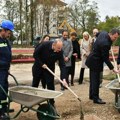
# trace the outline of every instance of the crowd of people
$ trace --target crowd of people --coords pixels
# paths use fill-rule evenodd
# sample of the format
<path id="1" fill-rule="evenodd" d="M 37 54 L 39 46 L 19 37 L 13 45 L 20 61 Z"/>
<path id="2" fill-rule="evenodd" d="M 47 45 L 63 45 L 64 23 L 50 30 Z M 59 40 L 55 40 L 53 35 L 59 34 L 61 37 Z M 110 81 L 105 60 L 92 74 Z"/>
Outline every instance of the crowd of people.
<path id="1" fill-rule="evenodd" d="M 119 30 L 115 29 L 112 29 L 109 33 L 105 31 L 99 31 L 97 28 L 93 29 L 93 35 L 91 35 L 86 31 L 84 31 L 82 35 L 82 39 L 78 40 L 77 32 L 73 32 L 69 34 L 67 30 L 62 31 L 62 37 L 58 38 L 53 41 L 50 40 L 50 36 L 46 35 L 40 40 L 38 45 L 36 46 L 34 51 L 33 56 L 35 60 L 32 69 L 33 80 L 32 81 L 32 87 L 38 87 L 40 83 L 40 81 L 43 88 L 44 89 L 55 90 L 54 80 L 54 76 L 46 69 L 48 67 L 51 71 L 55 72 L 55 63 L 59 64 L 60 70 L 60 77 L 63 82 L 61 84 L 61 89 L 63 92 L 66 88 L 66 86 L 74 86 L 75 64 L 75 63 L 77 59 L 81 60 L 81 65 L 80 72 L 78 80 L 78 84 L 82 85 L 84 78 L 84 73 L 86 68 L 90 69 L 90 74 L 89 76 L 90 80 L 89 99 L 94 101 L 92 102 L 94 103 L 99 104 L 103 104 L 107 103 L 105 102 L 100 98 L 99 93 L 99 89 L 102 82 L 103 71 L 104 63 L 115 73 L 119 73 L 119 70 L 115 69 L 110 60 L 109 59 L 109 51 L 113 42 L 116 41 L 120 34 Z M 4 89 L 7 94 L 8 92 L 8 78 L 11 59 L 11 48 L 8 39 L 11 35 L 11 34 L 14 29 L 14 25 L 11 21 L 7 20 L 4 20 L 0 25 L 0 120 L 9 120 L 10 118 L 5 114 L 7 109 L 7 103 L 6 101 L 7 97 L 3 91 L 2 92 L 2 88 Z M 52 106 L 55 106 L 54 102 L 55 103 L 54 99 L 49 100 Z M 117 63 L 120 64 L 120 49 Z M 71 76 L 71 79 L 69 79 L 69 76 Z"/>
<path id="2" fill-rule="evenodd" d="M 103 104 L 107 103 L 105 102 L 100 98 L 99 93 L 99 89 L 102 83 L 103 69 L 104 63 L 108 66 L 110 70 L 113 70 L 113 72 L 118 73 L 119 71 L 115 69 L 109 59 L 109 51 L 113 42 L 116 41 L 119 36 L 119 30 L 115 29 L 112 29 L 109 33 L 104 31 L 99 32 L 99 30 L 95 28 L 94 30 L 93 28 L 93 35 L 90 35 L 87 31 L 83 32 L 83 38 L 78 41 L 77 38 L 77 33 L 73 32 L 70 34 L 70 38 L 67 30 L 64 30 L 62 33 L 62 37 L 58 39 L 57 40 L 62 42 L 59 51 L 54 51 L 54 47 L 51 49 L 55 52 L 53 53 L 55 54 L 62 53 L 62 64 L 64 67 L 63 66 L 61 70 L 61 66 L 60 67 L 61 72 L 60 77 L 62 81 L 64 79 L 65 84 L 73 86 L 74 84 L 75 64 L 76 59 L 81 59 L 81 64 L 80 73 L 78 81 L 79 84 L 82 84 L 84 79 L 84 73 L 86 68 L 89 68 L 90 70 L 90 80 L 89 99 L 94 101 L 92 102 L 94 103 L 99 104 Z M 36 76 L 40 76 L 37 78 L 40 79 L 42 75 L 42 81 L 47 81 L 47 86 L 51 86 L 50 87 L 46 87 L 51 90 L 55 90 L 55 86 L 53 87 L 52 87 L 54 83 L 54 76 L 52 75 L 48 77 L 45 77 L 50 73 L 46 70 L 44 66 L 42 66 L 43 71 L 42 69 L 39 73 L 38 71 L 38 67 L 40 70 L 40 64 L 37 63 L 41 62 L 40 63 L 42 62 L 47 66 L 54 72 L 55 71 L 55 62 L 60 59 L 53 60 L 55 59 L 55 56 L 50 53 L 46 52 L 46 55 L 44 52 L 47 50 L 44 48 L 44 44 L 53 43 L 57 41 L 55 40 L 56 41 L 50 41 L 40 45 L 39 47 L 41 48 L 43 47 L 44 49 L 37 50 L 37 57 L 35 57 L 36 51 L 35 49 L 34 56 L 36 65 L 37 73 L 35 73 Z M 61 89 L 63 92 L 66 88 L 62 83 L 61 85 Z M 47 56 L 48 55 L 46 62 L 44 60 L 46 59 L 41 60 L 43 56 Z M 51 64 L 49 63 L 51 60 L 54 66 L 54 67 L 51 67 Z M 37 80 L 34 80 L 34 74 L 33 75 L 33 82 L 37 82 Z M 39 84 L 37 84 L 37 86 L 33 84 L 32 86 L 34 87 L 38 87 Z M 58 63 L 60 66 L 61 64 L 60 60 Z M 69 75 L 71 75 L 71 79 L 69 79 Z M 63 75 L 62 72 L 64 73 L 64 77 L 61 75 Z M 54 107 L 54 102 L 52 102 L 52 103 Z M 44 73 L 40 74 L 42 70 L 42 72 Z M 42 52 L 42 56 L 40 56 L 41 54 Z M 47 71 L 47 73 L 44 72 Z M 43 88 L 45 88 L 44 85 Z"/>

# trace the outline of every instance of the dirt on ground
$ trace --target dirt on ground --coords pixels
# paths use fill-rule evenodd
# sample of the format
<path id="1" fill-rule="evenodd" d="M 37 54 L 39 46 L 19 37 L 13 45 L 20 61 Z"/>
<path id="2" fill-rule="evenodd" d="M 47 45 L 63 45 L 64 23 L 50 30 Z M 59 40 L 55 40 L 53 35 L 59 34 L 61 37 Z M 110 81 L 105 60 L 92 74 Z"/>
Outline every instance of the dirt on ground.
<path id="1" fill-rule="evenodd" d="M 63 95 L 55 99 L 56 103 L 55 102 L 58 113 L 61 115 L 61 119 L 59 120 L 80 120 L 80 105 L 81 103 L 84 113 L 85 117 L 87 115 L 94 115 L 101 119 L 102 120 L 120 120 L 120 114 L 116 108 L 114 106 L 115 98 L 115 94 L 110 91 L 110 90 L 105 87 L 109 82 L 110 81 L 104 80 L 102 88 L 100 88 L 100 96 L 105 102 L 106 100 L 106 104 L 102 105 L 93 103 L 93 101 L 91 100 L 89 100 L 89 81 L 84 81 L 84 83 L 80 85 L 79 86 L 77 82 L 75 82 L 74 86 L 70 86 L 71 89 L 78 95 L 82 102 L 80 103 L 76 97 L 68 90 L 62 91 L 63 93 Z M 23 112 L 14 120 L 38 120 L 37 115 L 36 117 L 36 112 L 29 110 L 28 112 L 24 113 Z M 21 107 L 20 104 L 14 103 L 12 103 L 10 107 L 15 109 L 15 112 L 10 115 L 13 116 L 20 108 Z M 56 86 L 56 90 L 60 91 L 60 86 L 58 83 Z M 35 107 L 36 109 L 36 106 Z"/>
<path id="2" fill-rule="evenodd" d="M 105 87 L 110 81 L 106 80 L 103 81 L 103 85 L 101 89 L 100 87 L 100 97 L 107 103 L 104 105 L 94 104 L 92 100 L 89 100 L 89 70 L 86 69 L 85 72 L 85 78 L 88 78 L 88 80 L 84 80 L 84 83 L 80 85 L 78 85 L 78 80 L 81 63 L 79 62 L 76 63 L 76 68 L 74 86 L 70 86 L 70 88 L 78 95 L 82 102 L 81 104 L 84 112 L 84 115 L 94 115 L 101 119 L 102 120 L 120 120 L 120 114 L 116 108 L 114 107 L 115 99 L 115 94 L 110 90 Z M 63 93 L 63 95 L 58 97 L 59 98 L 55 98 L 56 106 L 58 112 L 61 116 L 61 119 L 59 120 L 80 120 L 80 103 L 76 97 L 68 90 L 62 91 Z M 31 85 L 32 81 L 32 67 L 33 63 L 29 63 L 31 64 L 12 64 L 11 68 L 11 72 L 16 78 L 19 83 L 23 85 Z M 35 111 L 30 110 L 27 112 L 21 112 L 20 115 L 14 120 L 38 120 L 37 116 Z M 17 113 L 18 110 L 21 109 L 21 105 L 17 103 L 13 102 L 11 104 L 11 108 L 15 108 L 15 112 L 10 115 L 12 116 Z M 58 76 L 60 71 L 58 66 L 56 66 L 56 70 L 55 72 Z M 56 89 L 57 91 L 61 91 L 60 88 L 60 84 L 56 84 Z M 10 76 L 9 81 L 11 85 L 14 85 L 14 82 Z M 108 67 L 106 70 L 105 68 L 104 74 L 108 74 L 109 72 Z M 38 106 L 33 106 L 37 109 Z M 58 81 L 57 79 L 56 81 Z"/>

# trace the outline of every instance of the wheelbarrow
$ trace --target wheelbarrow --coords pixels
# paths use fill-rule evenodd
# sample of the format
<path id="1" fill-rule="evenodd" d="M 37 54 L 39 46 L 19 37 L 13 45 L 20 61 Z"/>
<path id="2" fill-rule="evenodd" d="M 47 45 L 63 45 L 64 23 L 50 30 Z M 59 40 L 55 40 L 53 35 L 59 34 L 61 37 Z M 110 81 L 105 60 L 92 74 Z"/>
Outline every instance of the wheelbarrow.
<path id="1" fill-rule="evenodd" d="M 25 112 L 25 113 L 29 111 L 29 110 L 33 110 L 33 111 L 37 112 L 37 118 L 40 120 L 54 120 L 62 118 L 57 114 L 57 113 L 55 108 L 49 103 L 49 99 L 57 98 L 58 97 L 62 95 L 64 93 L 57 91 L 47 90 L 45 89 L 35 88 L 28 86 L 20 86 L 17 81 L 15 77 L 12 75 L 11 75 L 15 81 L 18 86 L 13 87 L 9 88 L 9 94 L 7 94 L 4 90 L 0 84 L 0 87 L 4 92 L 8 98 L 8 109 L 7 113 L 10 118 L 10 119 L 14 119 L 18 117 L 21 112 Z M 101 119 L 94 115 L 86 115 L 84 116 L 82 108 L 82 106 L 80 98 L 67 86 L 66 86 L 70 92 L 74 94 L 74 95 L 80 102 L 80 120 L 101 120 Z M 21 107 L 19 111 L 18 111 L 12 118 L 9 113 L 10 105 L 11 102 L 15 102 L 21 105 Z M 51 72 L 54 75 L 54 73 L 48 69 L 50 73 Z M 33 108 L 37 106 L 39 107 L 37 108 Z M 56 75 L 55 76 L 55 77 L 59 78 Z M 61 83 L 63 82 L 59 79 L 61 82 Z M 47 102 L 47 104 L 45 103 L 43 102 Z"/>
<path id="2" fill-rule="evenodd" d="M 8 108 L 7 113 L 10 118 L 10 119 L 14 119 L 22 112 L 29 112 L 27 111 L 32 110 L 36 112 L 37 112 L 37 118 L 40 120 L 54 120 L 62 118 L 57 114 L 56 110 L 49 102 L 50 99 L 54 99 L 62 95 L 63 93 L 58 91 L 48 90 L 39 88 L 35 88 L 30 86 L 20 86 L 17 82 L 16 78 L 12 75 L 11 75 L 15 81 L 18 86 L 12 87 L 9 88 L 9 93 L 8 95 L 0 84 L 0 87 L 6 95 L 8 98 Z M 18 111 L 15 115 L 11 117 L 11 115 L 9 113 L 10 107 L 10 103 L 13 102 L 17 103 L 21 105 L 20 110 L 18 110 Z M 35 107 L 38 106 L 37 108 Z"/>
<path id="3" fill-rule="evenodd" d="M 117 107 L 119 114 L 120 112 L 120 85 L 118 81 L 118 79 L 116 79 L 110 82 L 110 83 L 106 85 L 106 88 L 110 89 L 115 95 L 115 102 L 114 105 L 116 109 Z"/>
<path id="4" fill-rule="evenodd" d="M 117 79 L 116 79 L 112 81 L 107 85 L 106 84 L 106 88 L 109 88 L 115 95 L 115 104 L 114 105 L 116 109 L 117 107 L 119 113 L 120 111 L 120 76 L 117 72 L 116 76 L 117 74 Z M 117 71 L 117 64 L 115 60 L 114 53 L 112 48 L 111 46 L 111 51 L 112 55 L 115 68 Z"/>

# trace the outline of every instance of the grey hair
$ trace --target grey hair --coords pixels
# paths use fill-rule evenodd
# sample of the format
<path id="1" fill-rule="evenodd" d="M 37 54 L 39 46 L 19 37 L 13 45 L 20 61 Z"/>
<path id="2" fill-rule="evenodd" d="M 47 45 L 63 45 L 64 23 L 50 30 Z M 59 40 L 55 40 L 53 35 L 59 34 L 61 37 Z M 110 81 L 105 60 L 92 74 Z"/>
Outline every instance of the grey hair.
<path id="1" fill-rule="evenodd" d="M 61 42 L 63 41 L 59 38 L 55 39 L 54 42 L 55 44 L 59 42 Z"/>

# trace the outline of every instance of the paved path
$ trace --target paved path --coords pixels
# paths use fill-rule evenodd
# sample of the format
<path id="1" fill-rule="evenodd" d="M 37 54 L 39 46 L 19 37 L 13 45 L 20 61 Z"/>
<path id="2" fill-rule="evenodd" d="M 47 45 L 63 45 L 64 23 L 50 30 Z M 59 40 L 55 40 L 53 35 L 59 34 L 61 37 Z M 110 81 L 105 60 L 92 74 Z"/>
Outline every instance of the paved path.
<path id="1" fill-rule="evenodd" d="M 13 74 L 16 78 L 19 83 L 24 84 L 24 83 L 31 84 L 32 80 L 32 67 L 33 63 L 24 64 L 26 63 L 22 64 L 12 64 L 11 67 L 11 71 L 10 69 L 11 74 Z M 79 77 L 81 65 L 81 62 L 76 62 L 75 77 L 75 79 L 78 79 Z M 60 75 L 60 71 L 58 65 L 56 65 L 55 73 L 58 77 Z M 85 77 L 89 77 L 89 69 L 85 69 Z M 108 68 L 106 66 L 105 69 L 104 74 L 108 74 L 109 72 Z M 14 82 L 10 76 L 9 78 L 9 82 L 12 83 Z"/>

